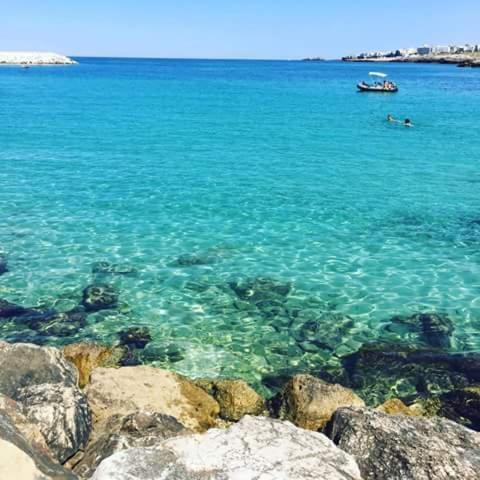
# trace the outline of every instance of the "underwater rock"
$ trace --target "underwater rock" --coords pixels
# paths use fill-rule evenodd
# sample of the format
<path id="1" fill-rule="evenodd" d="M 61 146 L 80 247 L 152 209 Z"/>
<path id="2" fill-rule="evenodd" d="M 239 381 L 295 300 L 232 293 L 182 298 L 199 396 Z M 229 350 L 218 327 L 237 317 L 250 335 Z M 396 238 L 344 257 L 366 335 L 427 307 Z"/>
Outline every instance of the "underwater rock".
<path id="1" fill-rule="evenodd" d="M 68 312 L 60 313 L 53 310 L 44 311 L 38 310 L 32 310 L 28 313 L 22 315 L 15 320 L 22 323 L 39 334 L 45 336 L 62 337 L 66 337 L 75 335 L 86 325 L 87 315 L 83 307 L 78 307 Z"/>
<path id="2" fill-rule="evenodd" d="M 283 282 L 264 277 L 259 277 L 252 279 L 248 279 L 241 281 L 230 282 L 229 286 L 237 296 L 241 300 L 256 304 L 263 302 L 269 302 L 277 300 L 282 302 L 285 301 L 292 289 L 292 284 L 289 282 Z"/>
<path id="3" fill-rule="evenodd" d="M 23 423 L 22 429 L 18 428 L 16 423 L 21 415 L 19 412 L 14 413 L 14 419 L 0 407 L 0 470 L 1 478 L 5 480 L 13 479 L 24 480 L 74 480 L 78 477 L 53 461 L 48 451 L 24 434 L 27 424 Z M 11 411 L 15 407 L 10 406 L 7 410 Z"/>
<path id="4" fill-rule="evenodd" d="M 3 255 L 0 254 L 0 275 L 4 275 L 3 274 L 8 272 L 9 271 L 7 262 L 7 258 Z"/>
<path id="5" fill-rule="evenodd" d="M 120 345 L 125 346 L 130 349 L 141 349 L 145 348 L 148 343 L 152 340 L 148 327 L 132 327 L 125 330 L 120 331 L 118 334 L 120 342 Z"/>
<path id="6" fill-rule="evenodd" d="M 480 384 L 477 385 L 455 390 L 441 395 L 439 398 L 439 404 L 438 415 L 448 418 L 467 427 L 480 432 Z"/>
<path id="7" fill-rule="evenodd" d="M 283 420 L 288 420 L 299 427 L 316 431 L 321 429 L 330 419 L 333 414 L 338 408 L 346 406 L 356 406 L 360 407 L 365 405 L 364 401 L 351 390 L 336 384 L 330 384 L 323 381 L 310 375 L 300 374 L 292 378 L 285 386 L 282 392 L 275 397 L 271 402 L 271 407 L 273 414 Z"/>
<path id="8" fill-rule="evenodd" d="M 19 305 L 14 304 L 0 298 L 0 318 L 8 319 L 23 315 L 24 314 L 29 312 L 29 309 Z"/>
<path id="9" fill-rule="evenodd" d="M 220 407 L 220 417 L 225 420 L 230 421 L 238 421 L 246 415 L 260 415 L 265 409 L 265 404 L 264 399 L 243 380 L 199 380 L 194 383 L 203 389 L 217 401 Z"/>
<path id="10" fill-rule="evenodd" d="M 140 356 L 142 361 L 147 363 L 156 362 L 154 361 L 163 362 L 175 363 L 181 361 L 185 358 L 184 353 L 181 348 L 174 344 L 159 345 L 153 344 L 149 344 L 141 351 Z"/>
<path id="11" fill-rule="evenodd" d="M 126 416 L 116 415 L 106 420 L 95 438 L 88 444 L 80 461 L 73 466 L 73 471 L 83 478 L 90 478 L 102 460 L 112 455 L 116 452 L 133 448 L 156 446 L 166 439 L 176 436 L 191 433 L 174 418 L 170 416 L 157 413 L 143 412 L 136 412 Z"/>
<path id="12" fill-rule="evenodd" d="M 418 350 L 407 345 L 378 343 L 363 345 L 360 350 L 341 359 L 346 376 L 341 380 L 351 387 L 362 392 L 362 396 L 370 403 L 377 404 L 389 398 L 393 395 L 401 398 L 413 395 L 434 395 L 480 382 L 480 354 L 475 353 L 467 354 L 453 354 L 427 350 Z"/>
<path id="13" fill-rule="evenodd" d="M 118 304 L 118 294 L 116 289 L 113 285 L 105 284 L 94 284 L 86 287 L 83 292 L 82 304 L 88 312 L 95 312 L 100 310 L 116 308 Z"/>
<path id="14" fill-rule="evenodd" d="M 400 415 L 390 415 L 369 409 L 340 408 L 336 412 L 324 431 L 338 447 L 355 457 L 365 480 L 403 480 L 407 479 L 464 480 L 477 480 L 480 469 L 480 434 L 446 419 L 415 417 Z"/>
<path id="15" fill-rule="evenodd" d="M 54 348 L 48 348 L 27 344 L 10 344 L 0 341 L 0 392 L 18 402 L 24 414 L 28 420 L 37 425 L 45 438 L 48 445 L 58 461 L 63 462 L 86 444 L 91 427 L 91 421 L 90 414 L 85 397 L 77 386 L 77 373 L 74 366 L 67 362 L 61 352 Z"/>
<path id="16" fill-rule="evenodd" d="M 115 369 L 97 368 L 91 373 L 89 385 L 85 389 L 95 420 L 96 424 L 113 415 L 124 415 L 141 410 L 160 413 L 173 416 L 186 427 L 196 431 L 203 431 L 214 426 L 220 410 L 217 402 L 203 390 L 187 379 L 175 373 L 147 366 L 138 366 Z"/>
<path id="17" fill-rule="evenodd" d="M 431 312 L 429 313 L 419 313 L 409 316 L 396 316 L 391 319 L 387 330 L 398 326 L 402 327 L 408 331 L 419 333 L 421 341 L 427 345 L 436 348 L 450 348 L 451 344 L 451 337 L 454 331 L 454 325 L 451 319 L 445 314 Z"/>
<path id="18" fill-rule="evenodd" d="M 123 275 L 127 275 L 136 274 L 137 270 L 133 266 L 126 264 L 114 264 L 105 261 L 95 262 L 92 266 L 92 274 L 104 274 Z"/>
<path id="19" fill-rule="evenodd" d="M 84 388 L 89 382 L 91 372 L 98 367 L 114 367 L 118 366 L 124 353 L 123 349 L 116 347 L 108 347 L 93 343 L 77 343 L 68 345 L 63 348 L 63 353 L 66 359 L 75 365 L 79 373 L 79 384 L 80 388 Z"/>
<path id="20" fill-rule="evenodd" d="M 183 254 L 178 257 L 174 263 L 174 266 L 184 267 L 199 266 L 204 266 L 214 264 L 217 260 L 215 256 L 206 254 Z"/>
<path id="21" fill-rule="evenodd" d="M 141 448 L 119 452 L 102 462 L 91 480 L 145 480 L 181 480 L 230 480 L 279 479 L 312 480 L 361 480 L 360 472 L 353 458 L 338 448 L 322 434 L 302 430 L 289 423 L 262 417 L 253 417 L 247 416 L 226 430 L 213 429 L 202 435 L 183 436 L 167 439 L 155 448 Z"/>

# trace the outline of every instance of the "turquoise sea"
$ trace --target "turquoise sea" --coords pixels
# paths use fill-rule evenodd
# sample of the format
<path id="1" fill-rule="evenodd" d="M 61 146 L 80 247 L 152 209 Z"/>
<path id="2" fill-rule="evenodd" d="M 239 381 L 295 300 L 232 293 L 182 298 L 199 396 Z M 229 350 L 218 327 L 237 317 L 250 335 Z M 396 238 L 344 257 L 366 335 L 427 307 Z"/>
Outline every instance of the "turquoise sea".
<path id="1" fill-rule="evenodd" d="M 264 378 L 285 371 L 336 370 L 342 357 L 358 350 L 362 344 L 378 341 L 423 343 L 419 329 L 392 327 L 391 317 L 429 311 L 445 315 L 454 323 L 449 342 L 441 347 L 450 352 L 480 352 L 480 71 L 441 65 L 376 65 L 399 84 L 399 94 L 357 94 L 355 84 L 366 77 L 372 65 L 329 62 L 157 60 L 80 58 L 76 67 L 0 68 L 0 251 L 8 261 L 8 271 L 0 276 L 0 299 L 45 311 L 68 312 L 80 303 L 83 289 L 92 284 L 113 285 L 119 298 L 117 307 L 90 313 L 83 324 L 68 331 L 34 327 L 15 318 L 0 319 L 0 338 L 57 345 L 88 339 L 111 344 L 119 342 L 119 332 L 134 327 L 147 327 L 151 340 L 132 354 L 139 361 L 166 367 L 193 377 L 240 377 L 260 387 Z M 410 117 L 415 125 L 410 129 L 385 122 L 388 112 L 401 119 Z"/>

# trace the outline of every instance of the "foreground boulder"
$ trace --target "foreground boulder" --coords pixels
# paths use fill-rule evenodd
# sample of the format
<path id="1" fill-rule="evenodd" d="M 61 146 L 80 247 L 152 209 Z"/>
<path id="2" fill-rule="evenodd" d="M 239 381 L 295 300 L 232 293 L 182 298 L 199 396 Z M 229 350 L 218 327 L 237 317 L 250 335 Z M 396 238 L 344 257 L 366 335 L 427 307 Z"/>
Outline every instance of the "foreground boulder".
<path id="1" fill-rule="evenodd" d="M 375 480 L 477 480 L 480 470 L 480 434 L 448 420 L 437 418 L 410 417 L 402 415 L 390 415 L 368 409 L 341 408 L 337 411 L 325 430 L 328 436 L 343 450 L 356 458 L 362 474 L 363 478 Z"/>
<path id="2" fill-rule="evenodd" d="M 156 413 L 142 412 L 137 412 L 126 416 L 116 415 L 106 420 L 101 427 L 101 433 L 88 444 L 84 454 L 78 462 L 72 465 L 74 472 L 83 478 L 90 478 L 102 460 L 112 455 L 118 451 L 138 447 L 150 447 L 160 444 L 163 440 L 178 435 L 190 433 L 185 427 L 172 417 Z"/>
<path id="3" fill-rule="evenodd" d="M 73 365 L 67 362 L 61 352 L 54 348 L 43 348 L 28 344 L 10 344 L 0 341 L 0 392 L 18 402 L 22 412 L 28 420 L 38 426 L 55 458 L 62 463 L 86 444 L 91 428 L 91 420 L 86 398 L 77 386 L 77 373 Z"/>
<path id="4" fill-rule="evenodd" d="M 173 416 L 186 427 L 196 431 L 203 431 L 214 426 L 219 413 L 219 404 L 203 390 L 187 379 L 175 373 L 147 366 L 136 366 L 117 369 L 98 368 L 91 373 L 90 382 L 86 389 L 88 399 L 96 424 L 114 415 L 124 415 L 137 411 L 147 411 L 160 413 Z"/>
<path id="5" fill-rule="evenodd" d="M 299 427 L 311 430 L 320 430 L 330 419 L 333 414 L 338 408 L 348 406 L 356 406 L 360 407 L 365 405 L 362 399 L 356 395 L 353 391 L 338 384 L 330 384 L 310 375 L 299 374 L 292 378 L 286 385 L 281 393 L 273 400 L 272 405 L 273 413 L 282 419 L 289 420 Z"/>
<path id="6" fill-rule="evenodd" d="M 164 441 L 156 448 L 133 449 L 117 453 L 101 463 L 91 480 L 145 480 L 241 480 L 269 479 L 322 480 L 361 480 L 358 467 L 352 457 L 334 446 L 324 435 L 299 429 L 289 423 L 260 417 L 247 417 L 227 430 L 211 430 L 204 434 L 175 438 Z"/>
<path id="7" fill-rule="evenodd" d="M 5 480 L 72 480 L 78 478 L 54 462 L 48 453 L 36 448 L 32 438 L 26 438 L 16 426 L 14 421 L 2 411 L 0 411 L 0 479 Z M 24 429 L 27 428 L 27 422 L 22 420 Z M 16 420 L 18 420 L 18 415 L 22 415 L 17 413 Z M 32 425 L 32 429 L 36 428 Z"/>
<path id="8" fill-rule="evenodd" d="M 265 403 L 262 397 L 243 380 L 202 380 L 195 383 L 202 388 L 208 393 L 213 396 L 220 406 L 220 417 L 228 421 L 238 421 L 246 415 L 260 415 L 265 409 Z"/>

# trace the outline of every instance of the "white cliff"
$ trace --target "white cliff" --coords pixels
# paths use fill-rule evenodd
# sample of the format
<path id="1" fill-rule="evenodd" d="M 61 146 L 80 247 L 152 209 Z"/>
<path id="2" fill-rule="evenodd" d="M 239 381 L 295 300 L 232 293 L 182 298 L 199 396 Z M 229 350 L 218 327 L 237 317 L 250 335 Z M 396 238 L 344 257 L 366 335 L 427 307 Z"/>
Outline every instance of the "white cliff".
<path id="1" fill-rule="evenodd" d="M 0 51 L 0 64 L 13 65 L 64 65 L 75 64 L 76 62 L 70 58 L 59 54 L 48 52 L 16 52 Z"/>

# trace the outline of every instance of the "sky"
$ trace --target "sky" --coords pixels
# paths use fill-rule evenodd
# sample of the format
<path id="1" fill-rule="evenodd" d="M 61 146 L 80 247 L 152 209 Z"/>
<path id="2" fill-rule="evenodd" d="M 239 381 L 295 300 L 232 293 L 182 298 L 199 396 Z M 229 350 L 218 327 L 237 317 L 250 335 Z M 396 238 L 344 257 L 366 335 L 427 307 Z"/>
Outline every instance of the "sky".
<path id="1" fill-rule="evenodd" d="M 427 44 L 480 43 L 480 0 L 419 0 L 328 0 L 237 0 L 19 0 L 0 0 L 0 50 L 52 51 L 73 56 L 111 56 L 173 58 L 218 58 L 293 59 L 315 56 L 334 58 L 364 51 L 415 47 Z"/>

